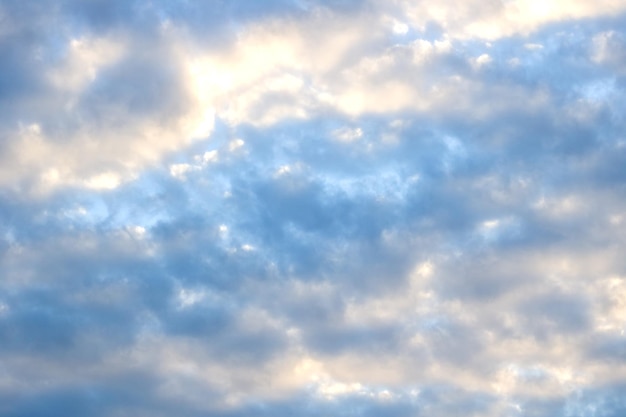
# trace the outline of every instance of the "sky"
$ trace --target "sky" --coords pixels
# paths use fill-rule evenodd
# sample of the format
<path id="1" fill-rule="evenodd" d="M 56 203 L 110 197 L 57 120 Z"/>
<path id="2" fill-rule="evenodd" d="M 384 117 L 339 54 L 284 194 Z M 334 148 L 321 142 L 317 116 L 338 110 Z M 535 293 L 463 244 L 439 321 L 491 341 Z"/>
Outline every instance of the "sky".
<path id="1" fill-rule="evenodd" d="M 626 0 L 204 0 L 0 0 L 0 414 L 4 417 L 92 416 L 97 417 L 315 417 L 319 416 L 388 417 L 623 417 L 626 407 Z"/>

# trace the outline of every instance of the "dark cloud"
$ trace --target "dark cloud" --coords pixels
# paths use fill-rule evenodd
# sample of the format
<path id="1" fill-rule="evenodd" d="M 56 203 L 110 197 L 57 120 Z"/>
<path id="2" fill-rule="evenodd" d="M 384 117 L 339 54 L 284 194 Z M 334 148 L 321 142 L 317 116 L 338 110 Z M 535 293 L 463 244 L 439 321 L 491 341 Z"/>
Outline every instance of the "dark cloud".
<path id="1" fill-rule="evenodd" d="M 148 117 L 163 121 L 180 114 L 187 105 L 186 100 L 187 90 L 182 81 L 182 75 L 175 63 L 171 62 L 175 57 L 161 51 L 149 51 L 142 55 L 136 54 L 127 57 L 112 67 L 104 69 L 85 92 L 78 105 L 80 112 L 102 123 L 104 129 L 121 121 L 114 119 L 115 116 L 122 118 L 131 116 L 141 118 Z"/>
<path id="2" fill-rule="evenodd" d="M 140 416 L 146 416 L 150 415 L 163 416 L 173 413 L 183 413 L 190 416 L 199 416 L 205 411 L 174 401 L 161 398 L 158 392 L 159 388 L 158 383 L 152 376 L 141 373 L 126 373 L 112 377 L 101 378 L 98 382 L 88 382 L 78 385 L 71 385 L 63 387 L 54 387 L 39 391 L 33 391 L 14 397 L 5 402 L 7 416 L 51 416 L 66 412 L 98 416 L 104 416 L 130 413 Z M 205 392 L 205 398 L 212 398 L 212 392 Z"/>
<path id="3" fill-rule="evenodd" d="M 626 358 L 626 338 L 622 335 L 601 335 L 596 335 L 592 341 L 590 341 L 589 352 L 588 352 L 592 359 L 596 360 L 620 363 Z"/>
<path id="4" fill-rule="evenodd" d="M 550 293 L 537 295 L 526 301 L 520 307 L 520 314 L 528 323 L 530 327 L 529 331 L 539 337 L 544 338 L 555 334 L 559 334 L 574 332 L 583 332 L 587 330 L 589 325 L 589 310 L 585 299 L 578 295 L 570 295 L 557 293 Z"/>

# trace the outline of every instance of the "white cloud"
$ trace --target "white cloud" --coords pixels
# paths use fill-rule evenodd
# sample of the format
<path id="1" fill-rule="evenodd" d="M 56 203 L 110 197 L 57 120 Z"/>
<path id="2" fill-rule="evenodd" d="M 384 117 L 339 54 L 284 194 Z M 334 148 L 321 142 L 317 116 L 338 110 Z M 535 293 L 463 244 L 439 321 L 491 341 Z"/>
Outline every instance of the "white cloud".
<path id="1" fill-rule="evenodd" d="M 409 44 L 393 46 L 386 41 L 383 25 L 389 22 L 389 14 L 378 12 L 389 7 L 387 3 L 374 4 L 372 11 L 355 14 L 333 15 L 321 9 L 298 20 L 272 19 L 248 25 L 239 33 L 237 41 L 229 48 L 212 51 L 193 50 L 185 46 L 184 31 L 166 31 L 163 35 L 168 44 L 162 58 L 181 61 L 179 77 L 183 90 L 178 92 L 185 101 L 177 114 L 168 115 L 167 120 L 132 118 L 124 114 L 126 110 L 113 103 L 100 116 L 83 122 L 67 131 L 56 133 L 46 127 L 38 130 L 39 143 L 12 144 L 15 164 L 8 160 L 0 180 L 7 185 L 36 171 L 42 180 L 38 187 L 43 189 L 71 184 L 92 184 L 101 171 L 114 172 L 123 182 L 147 165 L 155 163 L 165 154 L 211 134 L 216 116 L 234 125 L 241 123 L 269 126 L 289 118 L 306 119 L 332 109 L 354 116 L 372 112 L 379 113 L 410 109 L 420 111 L 459 105 L 472 87 L 462 75 L 440 76 L 431 64 L 439 56 L 452 53 L 455 39 L 476 35 L 494 39 L 518 32 L 527 32 L 551 21 L 600 15 L 623 8 L 621 2 L 606 0 L 599 3 L 561 1 L 539 2 L 529 0 L 504 3 L 498 6 L 471 3 L 460 7 L 455 1 L 436 4 L 395 2 L 396 9 L 404 12 L 404 18 L 392 20 L 393 32 L 407 35 L 409 26 L 423 27 L 430 18 L 440 23 L 446 32 L 442 38 L 432 41 L 416 39 Z M 46 76 L 54 90 L 53 100 L 60 117 L 81 120 L 72 113 L 80 113 L 84 95 L 112 71 L 134 55 L 141 44 L 119 34 L 101 36 L 88 35 L 68 40 L 67 53 L 60 62 L 46 70 Z M 597 62 L 606 62 L 611 56 L 608 52 L 616 37 L 613 31 L 596 35 L 594 56 Z M 43 155 L 64 160 L 63 169 L 56 168 L 59 175 L 53 174 Z M 480 68 L 494 59 L 488 54 L 482 54 L 473 61 Z M 65 146 L 56 145 L 58 133 L 73 144 L 71 153 Z M 527 43 L 527 48 L 537 49 L 538 44 Z M 106 147 L 97 147 L 94 143 L 107 143 Z M 86 177 L 94 179 L 84 182 L 79 179 Z M 312 31 L 318 34 L 314 38 L 308 35 Z"/>
<path id="2" fill-rule="evenodd" d="M 85 185 L 89 188 L 98 190 L 107 189 L 113 189 L 119 186 L 120 182 L 119 176 L 115 173 L 110 172 L 106 172 L 95 176 L 85 180 Z"/>
<path id="3" fill-rule="evenodd" d="M 363 132 L 361 128 L 350 128 L 344 127 L 334 131 L 333 134 L 337 140 L 344 142 L 352 142 L 359 139 L 363 136 Z"/>
<path id="4" fill-rule="evenodd" d="M 170 166 L 170 174 L 174 177 L 178 178 L 179 179 L 185 179 L 185 174 L 190 171 L 191 171 L 198 167 L 196 167 L 186 163 L 182 163 L 178 164 L 174 164 Z"/>
<path id="5" fill-rule="evenodd" d="M 496 39 L 517 34 L 526 35 L 546 24 L 567 20 L 588 18 L 612 15 L 626 9 L 626 5 L 619 0 L 584 1 L 572 0 L 520 0 L 501 2 L 491 2 L 469 1 L 461 3 L 451 0 L 436 3 L 398 1 L 413 25 L 417 27 L 424 27 L 429 21 L 433 20 L 442 26 L 449 36 L 457 38 L 473 38 Z"/>
<path id="6" fill-rule="evenodd" d="M 245 145 L 245 141 L 241 139 L 235 139 L 229 143 L 229 151 L 234 152 L 241 148 Z"/>
<path id="7" fill-rule="evenodd" d="M 309 2 L 278 12 L 244 1 L 229 2 L 230 27 L 208 25 L 221 11 L 180 3 L 176 14 L 154 2 L 130 13 L 94 13 L 88 4 L 71 18 L 90 28 L 79 37 L 67 34 L 50 42 L 66 45 L 58 52 L 31 33 L 23 47 L 0 52 L 16 82 L 0 86 L 9 104 L 1 116 L 3 141 L 0 169 L 0 273 L 0 335 L 6 376 L 0 379 L 0 395 L 25 415 L 66 392 L 81 411 L 96 404 L 103 414 L 204 414 L 341 415 L 358 402 L 357 415 L 427 412 L 436 415 L 549 415 L 565 414 L 568 404 L 603 404 L 585 397 L 599 391 L 616 405 L 626 370 L 622 365 L 626 310 L 623 252 L 626 223 L 622 194 L 624 150 L 621 86 L 623 34 L 602 20 L 583 20 L 625 7 L 615 2 L 532 1 L 427 3 L 399 1 L 331 4 Z M 24 74 L 34 61 L 20 53 L 32 50 L 42 74 Z M 0 34 L 19 29 L 13 21 Z M 562 22 L 556 34 L 547 23 Z M 117 400 L 121 391 L 133 406 Z M 28 405 L 18 399 L 28 390 Z"/>
<path id="8" fill-rule="evenodd" d="M 112 37 L 86 37 L 70 40 L 65 58 L 59 65 L 49 69 L 47 74 L 52 85 L 62 92 L 67 94 L 67 100 L 64 104 L 67 109 L 73 108 L 77 104 L 75 94 L 79 94 L 87 87 L 97 79 L 100 71 L 116 63 L 128 52 L 126 43 L 123 39 Z"/>
<path id="9" fill-rule="evenodd" d="M 481 54 L 480 56 L 475 59 L 475 64 L 479 67 L 486 65 L 492 62 L 493 59 L 487 54 Z"/>
<path id="10" fill-rule="evenodd" d="M 406 24 L 398 21 L 394 21 L 392 29 L 395 34 L 403 35 L 407 34 L 409 30 L 409 26 Z"/>

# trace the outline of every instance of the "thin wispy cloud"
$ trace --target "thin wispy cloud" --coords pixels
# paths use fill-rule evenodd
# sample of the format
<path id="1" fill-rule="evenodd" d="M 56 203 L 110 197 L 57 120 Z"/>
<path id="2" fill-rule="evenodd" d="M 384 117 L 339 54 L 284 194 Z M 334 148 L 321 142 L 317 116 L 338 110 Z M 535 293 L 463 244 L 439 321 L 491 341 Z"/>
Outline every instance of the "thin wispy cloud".
<path id="1" fill-rule="evenodd" d="M 621 1 L 358 1 L 57 1 L 41 2 L 7 1 L 0 2 L 0 414 L 4 416 L 399 416 L 619 416 L 626 413 L 626 153 L 625 124 L 626 5 Z"/>

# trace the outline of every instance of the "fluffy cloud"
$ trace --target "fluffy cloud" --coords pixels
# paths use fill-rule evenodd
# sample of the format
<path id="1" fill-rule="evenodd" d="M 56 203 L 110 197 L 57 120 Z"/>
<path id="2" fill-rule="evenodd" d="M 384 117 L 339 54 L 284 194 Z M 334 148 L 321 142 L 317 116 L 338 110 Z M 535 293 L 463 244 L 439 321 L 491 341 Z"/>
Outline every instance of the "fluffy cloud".
<path id="1" fill-rule="evenodd" d="M 315 1 L 229 2 L 51 2 L 39 5 L 5 1 L 0 7 L 0 138 L 0 363 L 0 413 L 9 416 L 72 414 L 97 415 L 194 415 L 521 416 L 614 416 L 624 412 L 626 286 L 624 189 L 626 153 L 624 137 L 623 4 L 607 2 L 440 2 Z"/>

